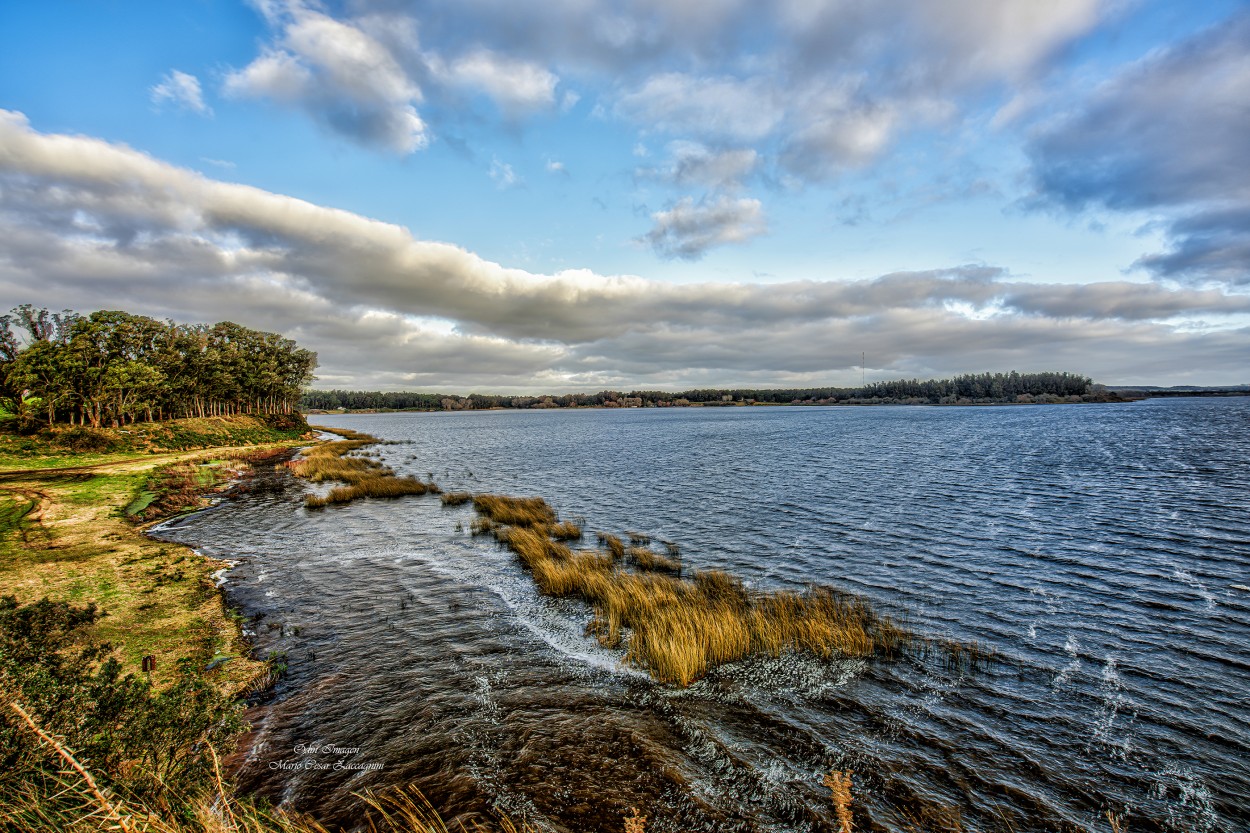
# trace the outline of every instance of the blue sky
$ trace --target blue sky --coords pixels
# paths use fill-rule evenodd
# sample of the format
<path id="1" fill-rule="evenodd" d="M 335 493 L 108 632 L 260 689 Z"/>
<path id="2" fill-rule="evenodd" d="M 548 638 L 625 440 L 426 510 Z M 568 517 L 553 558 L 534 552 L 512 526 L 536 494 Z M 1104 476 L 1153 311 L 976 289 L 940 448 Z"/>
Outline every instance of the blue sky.
<path id="1" fill-rule="evenodd" d="M 781 0 L 768 4 L 738 0 L 325 2 L 188 0 L 179 3 L 97 2 L 3 3 L 0 20 L 0 303 L 80 308 L 117 307 L 180 320 L 231 320 L 292 335 L 321 354 L 320 386 L 512 391 L 852 384 L 863 351 L 874 379 L 1013 369 L 1074 369 L 1110 383 L 1250 383 L 1250 10 L 1245 3 L 1126 0 Z"/>

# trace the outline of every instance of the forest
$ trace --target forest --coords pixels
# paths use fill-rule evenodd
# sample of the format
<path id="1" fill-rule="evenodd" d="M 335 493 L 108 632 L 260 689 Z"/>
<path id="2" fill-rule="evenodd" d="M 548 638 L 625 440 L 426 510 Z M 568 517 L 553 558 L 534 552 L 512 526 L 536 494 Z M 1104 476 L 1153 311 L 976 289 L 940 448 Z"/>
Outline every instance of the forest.
<path id="1" fill-rule="evenodd" d="M 15 415 L 19 429 L 63 423 L 94 427 L 119 427 L 133 422 L 242 414 L 285 414 L 297 410 L 302 389 L 312 381 L 317 355 L 278 334 L 253 330 L 228 321 L 215 324 L 180 324 L 119 311 L 102 310 L 83 315 L 71 311 L 53 312 L 26 304 L 0 317 L 0 408 Z"/>
<path id="2" fill-rule="evenodd" d="M 1014 402 L 1103 401 L 1114 397 L 1086 376 L 1066 372 L 1012 373 L 967 374 L 944 380 L 905 380 L 878 382 L 855 388 L 753 389 L 701 389 L 678 392 L 652 391 L 602 391 L 597 393 L 536 396 L 471 394 L 467 396 L 433 393 L 329 390 L 309 390 L 302 397 L 301 406 L 311 410 L 460 410 L 502 408 L 635 407 L 723 406 L 755 403 L 805 405 L 864 404 L 962 404 Z"/>

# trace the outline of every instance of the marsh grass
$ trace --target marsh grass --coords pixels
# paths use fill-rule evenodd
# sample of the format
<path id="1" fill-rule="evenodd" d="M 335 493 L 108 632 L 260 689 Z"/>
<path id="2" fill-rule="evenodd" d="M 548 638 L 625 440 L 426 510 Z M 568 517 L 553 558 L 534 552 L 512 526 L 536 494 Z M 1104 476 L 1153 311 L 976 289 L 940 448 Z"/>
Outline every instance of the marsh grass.
<path id="1" fill-rule="evenodd" d="M 682 571 L 682 563 L 678 560 L 655 552 L 645 547 L 633 546 L 626 551 L 626 561 L 641 570 L 657 572 L 665 572 L 680 575 Z"/>
<path id="2" fill-rule="evenodd" d="M 583 530 L 580 524 L 570 521 L 555 524 L 549 528 L 549 533 L 553 539 L 564 541 L 580 540 L 583 535 Z"/>
<path id="3" fill-rule="evenodd" d="M 438 494 L 442 492 L 434 482 L 425 483 L 412 476 L 396 476 L 393 470 L 367 455 L 354 453 L 365 447 L 382 441 L 370 435 L 348 429 L 329 429 L 347 439 L 325 442 L 310 449 L 299 458 L 287 464 L 294 475 L 315 483 L 334 481 L 344 483 L 323 495 L 307 495 L 304 506 L 311 509 L 322 508 L 335 504 L 346 504 L 363 497 L 384 498 L 395 498 L 409 495 Z"/>
<path id="4" fill-rule="evenodd" d="M 897 655 L 913 639 L 908 631 L 875 613 L 863 599 L 823 587 L 803 591 L 749 592 L 739 579 L 721 571 L 700 571 L 683 578 L 680 561 L 640 546 L 626 549 L 618 537 L 599 532 L 600 550 L 574 550 L 552 534 L 555 511 L 540 498 L 512 498 L 496 495 L 477 495 L 473 500 L 484 525 L 531 573 L 540 592 L 550 596 L 579 598 L 591 604 L 594 616 L 587 628 L 605 647 L 626 647 L 626 661 L 645 669 L 662 682 L 686 687 L 713 667 L 757 654 L 776 656 L 792 651 L 810 653 L 823 658 Z"/>
<path id="5" fill-rule="evenodd" d="M 518 527 L 545 526 L 555 523 L 557 519 L 555 511 L 541 497 L 513 497 L 490 494 L 479 494 L 472 497 L 475 509 L 495 523 Z"/>
<path id="6" fill-rule="evenodd" d="M 444 493 L 441 498 L 442 504 L 446 506 L 458 506 L 472 501 L 473 497 L 472 493 L 461 491 Z"/>

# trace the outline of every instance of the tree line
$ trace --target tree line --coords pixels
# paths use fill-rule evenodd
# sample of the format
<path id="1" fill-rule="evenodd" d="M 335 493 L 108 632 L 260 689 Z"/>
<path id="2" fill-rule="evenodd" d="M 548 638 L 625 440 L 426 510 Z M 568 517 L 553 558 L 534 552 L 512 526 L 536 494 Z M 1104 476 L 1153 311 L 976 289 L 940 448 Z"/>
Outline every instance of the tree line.
<path id="1" fill-rule="evenodd" d="M 301 390 L 312 380 L 318 357 L 286 337 L 225 322 L 210 325 L 173 323 L 120 311 L 102 310 L 83 315 L 68 310 L 57 313 L 26 304 L 0 317 L 0 406 L 17 415 L 19 422 L 72 423 L 96 428 L 184 417 L 290 413 L 298 407 Z"/>
<path id="2" fill-rule="evenodd" d="M 499 408 L 651 407 L 711 406 L 750 403 L 807 405 L 855 404 L 942 404 L 1012 402 L 1090 400 L 1107 394 L 1088 377 L 1067 372 L 1011 373 L 967 374 L 944 380 L 905 380 L 878 382 L 854 388 L 748 389 L 700 389 L 677 392 L 636 390 L 628 393 L 608 390 L 595 393 L 533 396 L 473 394 L 467 396 L 433 393 L 332 390 L 306 390 L 300 403 L 307 410 L 469 410 Z"/>

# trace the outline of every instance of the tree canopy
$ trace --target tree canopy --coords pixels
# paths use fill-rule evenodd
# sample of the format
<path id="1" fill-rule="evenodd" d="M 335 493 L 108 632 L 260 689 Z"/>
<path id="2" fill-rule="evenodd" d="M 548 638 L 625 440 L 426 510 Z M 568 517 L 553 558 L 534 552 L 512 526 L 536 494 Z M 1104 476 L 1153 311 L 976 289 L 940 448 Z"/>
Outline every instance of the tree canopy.
<path id="1" fill-rule="evenodd" d="M 328 410 L 450 410 L 498 408 L 659 407 L 753 403 L 812 405 L 883 403 L 946 404 L 977 402 L 1019 402 L 1067 400 L 1071 397 L 1086 399 L 1102 395 L 1089 377 L 1066 372 L 968 374 L 942 380 L 904 380 L 879 382 L 856 388 L 750 389 L 701 389 L 678 392 L 652 391 L 577 393 L 558 395 L 494 395 L 473 393 L 467 396 L 431 393 L 333 390 L 307 390 L 300 401 L 305 408 Z"/>
<path id="2" fill-rule="evenodd" d="M 66 310 L 57 314 L 25 304 L 0 317 L 0 401 L 24 420 L 40 419 L 50 426 L 60 421 L 97 427 L 193 416 L 289 413 L 297 407 L 302 388 L 312 381 L 317 355 L 278 334 L 253 330 L 231 322 L 212 324 L 180 324 L 119 311 L 102 310 L 83 315 Z"/>

